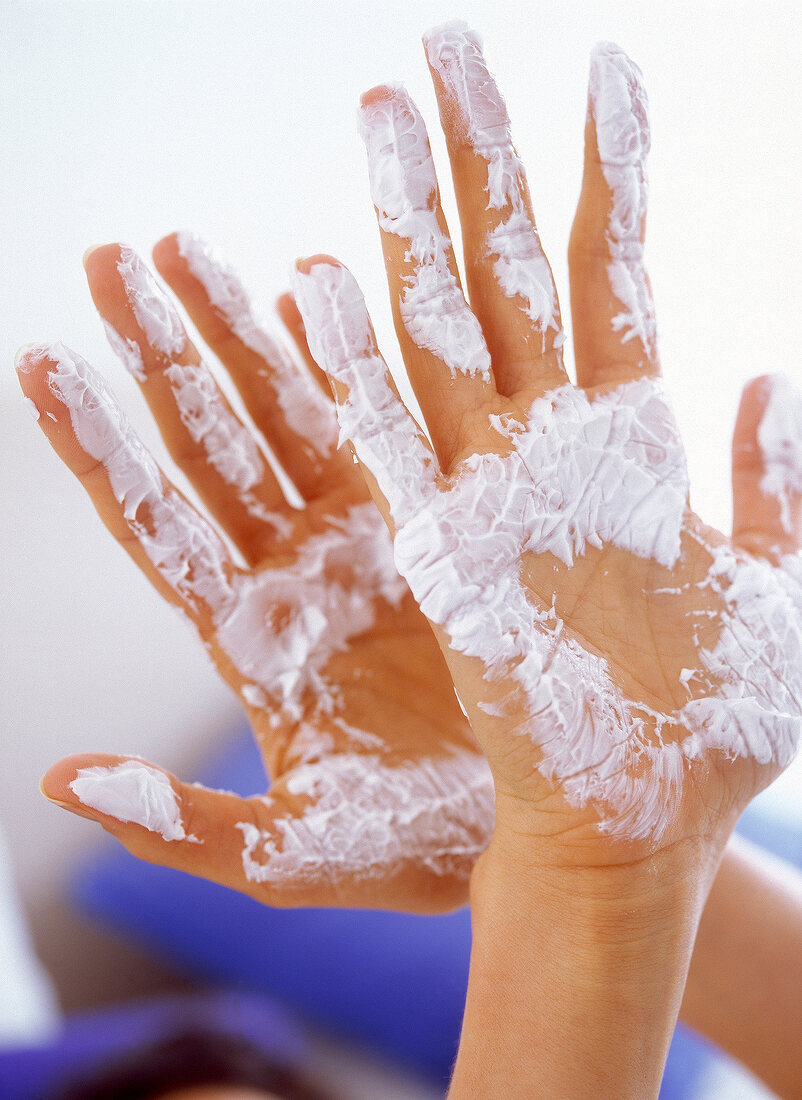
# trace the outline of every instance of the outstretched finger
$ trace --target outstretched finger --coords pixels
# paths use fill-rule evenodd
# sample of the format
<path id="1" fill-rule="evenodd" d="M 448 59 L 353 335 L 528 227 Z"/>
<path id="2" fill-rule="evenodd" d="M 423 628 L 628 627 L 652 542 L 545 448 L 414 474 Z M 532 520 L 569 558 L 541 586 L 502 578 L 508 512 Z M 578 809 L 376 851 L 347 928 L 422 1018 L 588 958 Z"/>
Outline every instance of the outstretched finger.
<path id="1" fill-rule="evenodd" d="M 45 797 L 63 808 L 97 822 L 138 858 L 205 878 L 275 906 L 321 905 L 332 904 L 332 891 L 323 866 L 309 870 L 315 853 L 311 842 L 309 852 L 300 851 L 288 808 L 269 796 L 244 799 L 232 793 L 184 783 L 162 769 L 140 759 L 106 754 L 85 754 L 66 757 L 48 770 L 40 784 Z"/>
<path id="2" fill-rule="evenodd" d="M 220 360 L 235 385 L 252 420 L 303 498 L 309 501 L 329 492 L 352 474 L 346 457 L 337 451 L 337 425 L 331 402 L 302 366 L 296 363 L 282 344 L 269 333 L 263 321 L 257 317 L 248 294 L 236 272 L 215 249 L 193 233 L 179 232 L 161 239 L 153 249 L 153 259 L 159 271 L 182 302 L 205 342 Z"/>
<path id="3" fill-rule="evenodd" d="M 440 200 L 433 160 L 424 121 L 404 87 L 384 84 L 362 95 L 359 120 L 368 158 L 372 198 L 378 218 L 395 325 L 406 368 L 443 469 L 472 449 L 475 435 L 484 435 L 488 413 L 495 411 L 497 393 L 492 377 L 490 356 L 479 323 L 464 298 Z"/>
<path id="4" fill-rule="evenodd" d="M 401 400 L 388 369 L 379 352 L 364 299 L 351 273 L 341 263 L 325 255 L 299 261 L 295 278 L 295 294 L 314 357 L 332 382 L 342 438 L 350 440 L 365 475 L 370 490 L 392 532 L 405 525 L 422 509 L 436 488 L 438 466 L 429 442 Z"/>
<path id="5" fill-rule="evenodd" d="M 92 298 L 103 320 L 112 346 L 138 381 L 172 457 L 183 470 L 217 522 L 226 530 L 251 565 L 259 560 L 292 531 L 291 513 L 278 481 L 252 433 L 238 417 L 189 338 L 169 296 L 158 285 L 145 264 L 133 250 L 115 243 L 90 250 L 84 261 Z"/>
<path id="6" fill-rule="evenodd" d="M 752 379 L 744 388 L 734 431 L 732 453 L 733 506 L 733 540 L 745 548 L 762 556 L 794 552 L 802 547 L 802 393 L 784 374 L 774 374 Z"/>
<path id="7" fill-rule="evenodd" d="M 480 323 L 490 352 L 497 389 L 505 395 L 562 385 L 567 381 L 561 350 L 564 339 L 556 288 L 535 224 L 525 172 L 512 141 L 507 107 L 483 56 L 481 38 L 463 22 L 453 22 L 429 31 L 423 38 L 440 108 L 440 115 L 449 153 L 463 236 L 467 286 L 472 309 Z"/>
<path id="8" fill-rule="evenodd" d="M 331 398 L 331 391 L 327 376 L 320 368 L 314 359 L 310 350 L 302 317 L 294 298 L 290 292 L 285 292 L 276 300 L 276 309 L 283 323 L 293 340 L 303 361 L 327 397 Z"/>
<path id="9" fill-rule="evenodd" d="M 654 305 L 644 257 L 647 204 L 646 162 L 650 144 L 648 100 L 640 68 L 615 43 L 601 42 L 591 52 L 583 183 L 569 243 L 569 268 L 577 383 L 587 389 L 660 374 Z"/>
<path id="10" fill-rule="evenodd" d="M 205 635 L 213 622 L 223 620 L 234 606 L 237 568 L 218 533 L 167 479 L 133 430 L 105 384 L 84 359 L 61 344 L 24 347 L 18 354 L 16 364 L 21 387 L 51 445 L 83 485 L 107 528 L 164 596 L 184 610 Z"/>

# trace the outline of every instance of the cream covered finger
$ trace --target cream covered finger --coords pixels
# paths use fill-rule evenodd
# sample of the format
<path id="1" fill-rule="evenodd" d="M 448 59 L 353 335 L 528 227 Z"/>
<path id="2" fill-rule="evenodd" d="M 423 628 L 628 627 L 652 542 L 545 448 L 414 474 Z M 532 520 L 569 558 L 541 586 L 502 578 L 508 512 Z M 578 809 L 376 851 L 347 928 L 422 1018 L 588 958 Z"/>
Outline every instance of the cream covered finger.
<path id="1" fill-rule="evenodd" d="M 567 381 L 559 350 L 565 340 L 553 276 L 536 230 L 525 172 L 514 145 L 505 101 L 485 62 L 480 36 L 463 22 L 455 21 L 428 31 L 423 38 L 440 108 L 440 115 L 450 155 L 464 243 L 467 283 L 472 308 L 480 322 L 491 354 L 496 383 L 501 393 L 511 395 L 534 384 L 550 386 Z"/>
<path id="2" fill-rule="evenodd" d="M 492 381 L 490 356 L 478 321 L 467 305 L 459 281 L 454 255 L 440 203 L 438 185 L 424 121 L 406 90 L 401 85 L 382 85 L 362 95 L 358 126 L 366 145 L 372 197 L 380 226 L 396 329 L 407 370 L 437 451 L 444 465 L 469 446 L 471 429 L 480 422 L 475 415 L 497 395 Z"/>
<path id="3" fill-rule="evenodd" d="M 240 420 L 187 335 L 170 297 L 162 290 L 141 258 L 128 247 L 112 244 L 91 250 L 84 259 L 91 294 L 104 322 L 111 345 L 138 380 L 173 458 L 187 475 L 216 520 L 226 530 L 249 561 L 258 561 L 276 542 L 292 533 L 292 517 L 279 483 L 251 431 Z"/>
<path id="4" fill-rule="evenodd" d="M 219 535 L 168 480 L 140 440 L 103 381 L 82 357 L 61 344 L 24 347 L 18 354 L 16 365 L 22 390 L 38 414 L 38 422 L 54 449 L 86 488 L 103 522 L 163 595 L 187 612 L 199 626 L 207 625 L 210 618 L 222 619 L 233 609 L 238 570 Z"/>
<path id="5" fill-rule="evenodd" d="M 302 317 L 292 294 L 286 291 L 276 300 L 276 309 L 284 325 L 298 350 L 300 356 L 327 398 L 332 397 L 328 378 L 315 361 L 310 350 Z"/>
<path id="6" fill-rule="evenodd" d="M 50 768 L 41 781 L 41 790 L 52 803 L 97 822 L 139 859 L 192 874 L 251 895 L 261 901 L 275 905 L 327 904 L 325 880 L 311 881 L 303 876 L 277 875 L 268 882 L 250 873 L 250 859 L 243 833 L 254 829 L 266 836 L 272 820 L 269 800 L 257 797 L 246 799 L 233 793 L 182 782 L 168 772 L 141 759 L 104 754 L 89 754 L 67 757 Z"/>
<path id="7" fill-rule="evenodd" d="M 320 256 L 299 262 L 294 279 L 295 297 L 303 318 L 312 354 L 333 383 L 342 440 L 350 440 L 382 512 L 396 529 L 409 522 L 436 492 L 437 463 L 427 440 L 399 397 L 387 367 L 378 350 L 364 299 L 354 278 L 345 267 L 329 257 Z"/>
<path id="8" fill-rule="evenodd" d="M 644 255 L 648 191 L 647 161 L 651 140 L 648 99 L 640 68 L 613 42 L 601 42 L 591 51 L 583 183 L 569 246 L 569 268 L 578 384 L 589 387 L 660 373 L 654 303 Z"/>
<path id="9" fill-rule="evenodd" d="M 761 553 L 794 552 L 802 546 L 802 391 L 783 373 L 755 378 L 748 383 L 743 392 L 733 439 L 733 539 L 748 549 Z"/>
<path id="10" fill-rule="evenodd" d="M 244 799 L 232 793 L 183 783 L 167 772 L 139 758 L 90 753 L 60 760 L 43 777 L 41 789 L 50 802 L 97 822 L 139 858 L 201 876 L 274 905 L 392 905 L 396 895 L 402 908 L 410 890 L 419 890 L 421 869 L 441 886 L 448 879 L 459 903 L 464 895 L 464 885 L 489 838 L 493 822 L 493 786 L 486 763 L 477 751 L 454 749 L 429 759 L 390 766 L 382 756 L 352 752 L 303 763 L 287 772 L 264 796 Z M 442 896 L 436 897 L 434 908 L 443 907 Z"/>
<path id="11" fill-rule="evenodd" d="M 304 367 L 295 362 L 283 344 L 271 334 L 265 321 L 258 314 L 238 274 L 216 249 L 193 233 L 183 231 L 160 240 L 154 249 L 154 259 L 161 273 L 182 302 L 199 331 L 229 373 L 253 421 L 302 496 L 308 500 L 321 495 L 340 483 L 350 472 L 346 458 L 337 452 L 337 422 L 330 400 Z"/>

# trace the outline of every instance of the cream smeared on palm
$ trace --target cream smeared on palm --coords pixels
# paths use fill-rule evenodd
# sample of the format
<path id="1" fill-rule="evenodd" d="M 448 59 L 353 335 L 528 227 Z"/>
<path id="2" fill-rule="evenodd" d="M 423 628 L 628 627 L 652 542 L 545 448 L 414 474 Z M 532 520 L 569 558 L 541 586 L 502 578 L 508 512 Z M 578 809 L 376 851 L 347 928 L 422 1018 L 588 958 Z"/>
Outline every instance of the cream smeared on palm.
<path id="1" fill-rule="evenodd" d="M 691 834 L 712 834 L 792 760 L 802 729 L 802 563 L 796 553 L 802 483 L 802 402 L 782 377 L 753 384 L 744 409 L 761 426 L 741 430 L 741 448 L 752 446 L 753 482 L 735 504 L 743 514 L 757 496 L 766 512 L 767 556 L 756 557 L 701 522 L 688 506 L 688 475 L 677 427 L 659 376 L 652 299 L 643 263 L 649 113 L 639 70 L 615 45 L 603 43 L 593 53 L 589 103 L 589 172 L 606 191 L 602 303 L 604 362 L 579 361 L 582 386 L 560 379 L 562 337 L 552 280 L 531 215 L 525 178 L 510 138 L 506 109 L 484 62 L 477 37 L 454 23 L 431 32 L 426 41 L 448 141 L 463 226 L 468 212 L 484 217 L 484 234 L 466 234 L 469 290 L 479 321 L 463 300 L 442 216 L 424 123 L 404 88 L 389 85 L 365 96 L 361 119 L 371 170 L 372 192 L 386 251 L 396 248 L 387 269 L 398 296 L 395 327 L 435 448 L 401 404 L 379 352 L 362 297 L 347 269 L 325 257 L 301 264 L 295 290 L 314 355 L 334 382 L 342 435 L 350 439 L 394 535 L 395 562 L 440 640 L 458 692 L 491 765 L 498 793 L 548 811 L 548 828 L 578 838 L 608 837 L 626 859 L 634 843 L 649 848 Z M 520 333 L 513 372 L 504 363 L 516 339 L 488 333 L 489 284 L 530 322 Z M 436 418 L 450 397 L 460 412 L 456 430 L 443 431 Z M 521 385 L 520 360 L 532 365 Z"/>
<path id="2" fill-rule="evenodd" d="M 182 233 L 161 243 L 157 251 L 163 267 L 211 344 L 219 349 L 254 418 L 306 500 L 301 510 L 289 507 L 253 434 L 237 416 L 188 339 L 171 301 L 130 248 L 109 245 L 87 259 L 90 284 L 113 345 L 140 383 L 167 441 L 213 515 L 249 564 L 238 563 L 213 524 L 171 486 L 100 378 L 80 356 L 61 345 L 27 348 L 18 362 L 22 384 L 40 411 L 51 442 L 85 482 L 103 519 L 161 591 L 191 620 L 219 669 L 244 702 L 272 781 L 266 797 L 245 799 L 184 784 L 142 760 L 93 757 L 62 761 L 44 780 L 48 795 L 93 811 L 137 854 L 227 883 L 273 904 L 352 905 L 435 911 L 464 903 L 472 865 L 487 843 L 493 820 L 492 786 L 487 765 L 458 706 L 435 640 L 394 565 L 389 534 L 349 456 L 337 452 L 334 406 L 308 371 L 263 330 L 233 272 L 199 240 Z"/>

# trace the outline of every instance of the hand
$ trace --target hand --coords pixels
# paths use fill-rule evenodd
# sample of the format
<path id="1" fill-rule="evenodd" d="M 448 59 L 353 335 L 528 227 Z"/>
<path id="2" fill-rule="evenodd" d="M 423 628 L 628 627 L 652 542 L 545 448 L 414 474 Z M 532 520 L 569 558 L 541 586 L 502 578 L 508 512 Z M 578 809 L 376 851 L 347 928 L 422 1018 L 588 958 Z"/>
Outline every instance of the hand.
<path id="1" fill-rule="evenodd" d="M 432 444 L 401 403 L 380 354 L 361 294 L 346 269 L 328 257 L 301 262 L 295 288 L 313 354 L 333 382 L 342 434 L 350 438 L 374 497 L 394 536 L 395 560 L 438 637 L 457 691 L 493 771 L 498 821 L 471 880 L 473 947 L 465 1019 L 450 1097 L 656 1096 L 704 900 L 729 833 L 742 807 L 790 761 L 798 742 L 802 707 L 802 567 L 798 556 L 802 483 L 802 408 L 787 382 L 763 377 L 746 387 L 735 435 L 735 528 L 732 540 L 705 526 L 689 507 L 685 458 L 660 377 L 651 291 L 643 260 L 649 124 L 640 70 L 612 43 L 596 47 L 592 59 L 583 187 L 569 250 L 578 384 L 565 375 L 558 298 L 534 223 L 525 176 L 511 140 L 507 113 L 474 33 L 454 23 L 425 36 L 449 152 L 462 229 L 470 309 L 462 295 L 423 121 L 402 87 L 380 87 L 363 97 L 362 120 L 398 338 Z"/>
<path id="2" fill-rule="evenodd" d="M 278 305 L 306 366 L 302 369 L 260 326 L 236 277 L 197 238 L 181 233 L 158 242 L 154 262 L 227 370 L 257 427 L 303 503 L 291 508 L 255 437 L 237 416 L 186 334 L 174 306 L 137 255 L 119 244 L 94 249 L 84 258 L 90 288 L 112 345 L 139 382 L 171 453 L 210 513 L 212 524 L 170 483 L 133 432 L 105 385 L 80 356 L 59 345 L 24 349 L 18 360 L 19 379 L 52 446 L 86 487 L 103 521 L 159 591 L 189 618 L 220 671 L 243 702 L 272 780 L 268 797 L 248 799 L 183 783 L 142 760 L 97 754 L 67 757 L 46 773 L 42 788 L 49 798 L 98 821 L 137 856 L 212 879 L 275 905 L 337 905 L 439 911 L 465 904 L 470 873 L 493 828 L 492 788 L 486 763 L 459 708 L 435 640 L 393 564 L 389 536 L 348 453 L 336 450 L 337 428 L 328 385 L 309 355 L 297 309 L 288 295 Z M 223 532 L 246 564 L 240 564 L 219 532 Z"/>
<path id="3" fill-rule="evenodd" d="M 473 34 L 453 24 L 432 33 L 426 43 L 448 147 L 463 234 L 469 307 L 462 295 L 423 120 L 403 87 L 379 87 L 363 97 L 361 116 L 399 343 L 433 444 L 403 407 L 379 352 L 361 294 L 347 270 L 329 257 L 300 263 L 295 292 L 314 356 L 333 382 L 342 433 L 351 440 L 376 501 L 394 534 L 395 560 L 438 637 L 460 698 L 494 774 L 499 830 L 542 865 L 573 867 L 630 865 L 663 849 L 702 842 L 716 858 L 744 805 L 792 760 L 802 724 L 802 562 L 799 557 L 802 478 L 802 404 L 783 378 L 758 378 L 746 388 L 735 436 L 735 529 L 731 539 L 705 525 L 689 508 L 685 456 L 660 376 L 652 299 L 643 257 L 649 124 L 641 73 L 618 47 L 604 43 L 594 51 L 586 132 L 585 175 L 569 251 L 578 383 L 567 379 L 557 292 L 534 223 L 525 175 L 511 140 L 506 110 Z"/>

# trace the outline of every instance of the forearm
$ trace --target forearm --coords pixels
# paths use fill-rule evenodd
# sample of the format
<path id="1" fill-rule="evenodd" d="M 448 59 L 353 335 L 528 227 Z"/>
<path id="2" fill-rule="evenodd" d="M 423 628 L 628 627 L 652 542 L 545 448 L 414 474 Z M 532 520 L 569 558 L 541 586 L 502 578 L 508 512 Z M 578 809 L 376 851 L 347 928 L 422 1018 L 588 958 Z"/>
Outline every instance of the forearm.
<path id="1" fill-rule="evenodd" d="M 495 846 L 496 837 L 471 881 L 474 936 L 465 1019 L 449 1100 L 583 1096 L 621 1100 L 656 1096 L 679 1006 L 712 863 L 706 856 L 690 856 L 699 864 L 688 874 L 688 855 L 669 852 L 639 869 L 628 867 L 553 872 L 531 867 Z"/>
<path id="2" fill-rule="evenodd" d="M 730 840 L 701 919 L 681 1010 L 682 1019 L 745 1064 L 780 1096 L 795 1097 L 802 1095 L 802 1055 L 798 1038 L 802 1021 L 802 876 L 796 870 L 738 838 Z"/>

